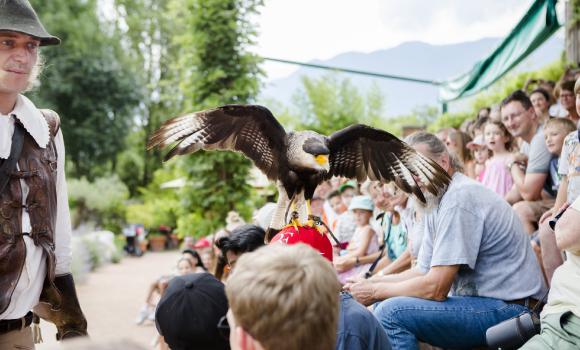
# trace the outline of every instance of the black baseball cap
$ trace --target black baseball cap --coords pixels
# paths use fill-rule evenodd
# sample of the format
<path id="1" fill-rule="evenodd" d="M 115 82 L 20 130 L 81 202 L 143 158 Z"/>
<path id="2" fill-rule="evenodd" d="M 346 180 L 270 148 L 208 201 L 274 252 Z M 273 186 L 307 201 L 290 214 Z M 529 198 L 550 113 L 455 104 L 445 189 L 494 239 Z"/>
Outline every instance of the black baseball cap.
<path id="1" fill-rule="evenodd" d="M 208 273 L 196 273 L 176 277 L 172 279 L 158 304 L 155 315 L 157 329 L 172 350 L 187 350 L 191 349 L 202 350 L 225 350 L 230 349 L 228 340 L 222 337 L 218 331 L 217 326 L 220 320 L 228 312 L 228 304 L 223 283 L 218 280 L 212 275 Z"/>

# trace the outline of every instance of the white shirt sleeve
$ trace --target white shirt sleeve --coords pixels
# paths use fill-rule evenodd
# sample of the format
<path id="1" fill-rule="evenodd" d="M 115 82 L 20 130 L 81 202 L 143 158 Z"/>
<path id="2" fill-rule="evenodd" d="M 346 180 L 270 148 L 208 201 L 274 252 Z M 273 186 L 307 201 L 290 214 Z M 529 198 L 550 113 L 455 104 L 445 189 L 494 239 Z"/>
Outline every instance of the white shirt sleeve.
<path id="1" fill-rule="evenodd" d="M 577 136 L 577 131 L 574 131 L 566 136 L 563 142 L 563 145 L 560 157 L 558 163 L 558 173 L 561 175 L 567 176 L 569 172 L 569 160 L 570 154 L 573 148 L 575 139 Z"/>
<path id="2" fill-rule="evenodd" d="M 57 154 L 57 179 L 56 183 L 57 203 L 57 213 L 55 231 L 55 247 L 56 267 L 55 271 L 56 275 L 63 275 L 71 272 L 72 251 L 71 246 L 71 222 L 68 201 L 68 195 L 65 172 L 65 150 L 63 136 L 60 129 L 55 138 L 55 143 Z"/>

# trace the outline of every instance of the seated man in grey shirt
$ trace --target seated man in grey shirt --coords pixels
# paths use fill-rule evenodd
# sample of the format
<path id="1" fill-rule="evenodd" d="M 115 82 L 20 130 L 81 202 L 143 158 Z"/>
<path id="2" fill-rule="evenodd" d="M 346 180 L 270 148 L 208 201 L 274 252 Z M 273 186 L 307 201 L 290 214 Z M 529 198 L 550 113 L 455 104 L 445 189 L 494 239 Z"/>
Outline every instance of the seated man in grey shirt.
<path id="1" fill-rule="evenodd" d="M 523 228 L 509 204 L 490 190 L 459 172 L 460 166 L 449 154 L 444 144 L 432 134 L 421 132 L 410 136 L 406 141 L 418 151 L 433 159 L 452 176 L 451 185 L 437 198 L 429 197 L 424 212 L 424 236 L 419 254 L 417 267 L 397 275 L 386 276 L 354 283 L 346 287 L 358 301 L 366 305 L 383 301 L 375 307 L 374 313 L 385 329 L 393 349 L 418 349 L 418 340 L 444 348 L 470 348 L 486 345 L 485 333 L 488 328 L 523 312 L 534 306 L 543 295 L 545 288 L 540 269 Z"/>
<path id="2" fill-rule="evenodd" d="M 514 92 L 502 101 L 501 111 L 502 121 L 512 136 L 522 138 L 521 153 L 512 155 L 506 159 L 506 165 L 513 179 L 514 185 L 511 191 L 506 195 L 506 199 L 513 207 L 522 222 L 527 233 L 531 235 L 537 228 L 537 223 L 543 213 L 553 206 L 555 199 L 555 194 L 552 190 L 552 182 L 550 178 L 550 163 L 553 156 L 548 150 L 544 138 L 544 132 L 528 96 L 523 91 L 519 90 Z"/>

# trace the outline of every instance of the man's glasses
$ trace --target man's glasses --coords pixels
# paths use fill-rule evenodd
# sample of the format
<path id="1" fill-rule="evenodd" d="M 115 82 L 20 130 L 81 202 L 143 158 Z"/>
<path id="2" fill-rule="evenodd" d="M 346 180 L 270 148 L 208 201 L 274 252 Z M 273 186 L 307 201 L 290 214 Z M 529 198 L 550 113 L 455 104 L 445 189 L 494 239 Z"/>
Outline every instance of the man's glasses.
<path id="1" fill-rule="evenodd" d="M 526 112 L 526 110 L 522 110 L 518 112 L 508 115 L 506 115 L 502 117 L 502 121 L 505 122 L 514 119 L 518 117 L 524 113 Z"/>
<path id="2" fill-rule="evenodd" d="M 217 325 L 217 329 L 220 334 L 224 339 L 229 340 L 230 331 L 230 327 L 226 315 L 225 315 L 220 318 L 220 319 Z"/>

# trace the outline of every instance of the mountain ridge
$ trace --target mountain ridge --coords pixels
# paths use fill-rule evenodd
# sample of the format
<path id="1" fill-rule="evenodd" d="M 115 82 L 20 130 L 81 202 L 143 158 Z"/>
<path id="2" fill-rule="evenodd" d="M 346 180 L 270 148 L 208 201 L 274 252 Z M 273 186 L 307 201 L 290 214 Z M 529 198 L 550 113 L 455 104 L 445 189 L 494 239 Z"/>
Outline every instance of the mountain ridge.
<path id="1" fill-rule="evenodd" d="M 405 42 L 393 47 L 374 51 L 368 53 L 352 51 L 341 53 L 327 60 L 312 60 L 307 63 L 321 64 L 343 68 L 403 76 L 428 80 L 445 80 L 466 72 L 478 61 L 484 58 L 495 49 L 502 38 L 484 38 L 479 40 L 443 45 L 434 45 L 419 41 Z M 426 85 L 388 79 L 373 78 L 353 74 L 339 73 L 341 78 L 347 78 L 364 93 L 375 81 L 386 99 L 385 114 L 390 117 L 410 113 L 415 107 L 437 104 L 437 87 Z M 301 76 L 305 75 L 311 78 L 319 78 L 329 72 L 325 70 L 300 66 L 298 70 L 285 77 L 266 82 L 257 102 L 273 99 L 290 106 L 292 96 L 301 86 Z M 515 71 L 525 71 L 538 69 L 558 59 L 564 47 L 563 39 L 553 36 L 516 67 Z"/>

